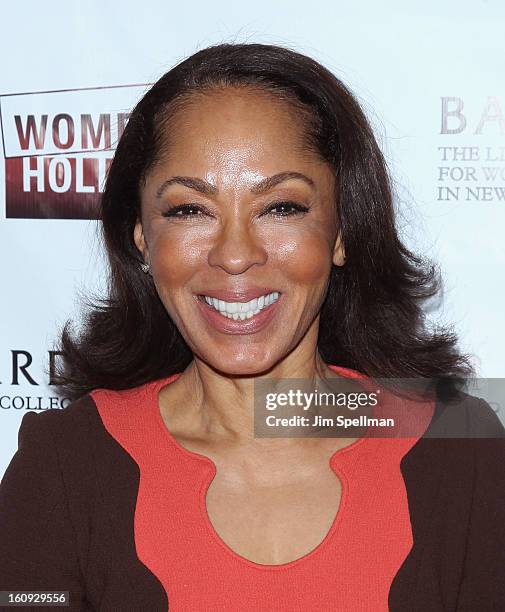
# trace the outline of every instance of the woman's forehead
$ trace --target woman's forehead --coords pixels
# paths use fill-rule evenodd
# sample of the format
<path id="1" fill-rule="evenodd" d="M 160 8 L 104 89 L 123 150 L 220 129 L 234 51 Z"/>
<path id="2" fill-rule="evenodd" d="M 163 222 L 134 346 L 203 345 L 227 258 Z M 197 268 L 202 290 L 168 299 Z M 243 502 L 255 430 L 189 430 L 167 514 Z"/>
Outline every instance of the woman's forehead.
<path id="1" fill-rule="evenodd" d="M 265 172 L 260 168 L 266 164 L 270 173 L 276 172 L 276 159 L 283 168 L 304 162 L 315 163 L 321 160 L 314 151 L 307 133 L 307 122 L 302 114 L 285 101 L 274 98 L 271 93 L 229 88 L 196 95 L 177 108 L 162 125 L 162 133 L 158 155 L 160 161 L 170 165 L 213 166 L 237 170 L 242 166 L 246 166 L 249 172 Z M 174 169 L 174 173 L 185 173 L 184 168 Z"/>
<path id="2" fill-rule="evenodd" d="M 189 132 L 193 139 L 202 139 L 213 136 L 222 140 L 240 137 L 257 138 L 264 138 L 270 134 L 274 137 L 281 135 L 283 139 L 304 139 L 308 120 L 308 111 L 304 111 L 284 99 L 280 99 L 270 92 L 256 88 L 252 89 L 230 87 L 203 91 L 186 97 L 167 112 L 167 119 L 161 123 L 162 135 L 169 139 L 185 138 Z"/>

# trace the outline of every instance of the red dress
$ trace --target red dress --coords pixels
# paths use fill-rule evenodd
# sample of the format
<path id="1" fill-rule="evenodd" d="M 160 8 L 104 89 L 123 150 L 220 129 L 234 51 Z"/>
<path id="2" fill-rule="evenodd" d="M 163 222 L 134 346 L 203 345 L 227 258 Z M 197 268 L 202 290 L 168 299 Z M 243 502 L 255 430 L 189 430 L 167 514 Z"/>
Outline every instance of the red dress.
<path id="1" fill-rule="evenodd" d="M 183 448 L 168 430 L 159 411 L 158 392 L 181 374 L 176 375 L 124 391 L 96 390 L 91 392 L 105 427 L 139 465 L 140 477 L 134 524 L 136 550 L 139 558 L 160 581 L 165 589 L 173 612 L 236 612 L 299 611 L 386 612 L 389 591 L 392 581 L 412 547 L 413 541 L 406 489 L 400 469 L 400 461 L 424 431 L 433 416 L 434 403 L 426 403 L 423 410 L 416 413 L 420 421 L 419 436 L 391 438 L 363 437 L 332 455 L 330 465 L 343 486 L 340 505 L 331 527 L 321 543 L 307 554 L 291 562 L 279 565 L 258 564 L 240 556 L 224 543 L 211 525 L 205 506 L 206 492 L 216 473 L 216 467 L 212 459 Z M 329 365 L 339 375 L 357 378 L 365 376 L 356 371 Z"/>

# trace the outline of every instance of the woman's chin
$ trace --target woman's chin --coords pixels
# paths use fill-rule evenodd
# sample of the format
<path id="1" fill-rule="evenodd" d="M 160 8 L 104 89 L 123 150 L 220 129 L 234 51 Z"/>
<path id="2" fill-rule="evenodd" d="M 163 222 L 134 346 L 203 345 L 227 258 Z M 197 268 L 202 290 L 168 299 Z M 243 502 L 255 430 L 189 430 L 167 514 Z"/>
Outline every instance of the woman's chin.
<path id="1" fill-rule="evenodd" d="M 256 357 L 250 353 L 242 354 L 239 356 L 228 355 L 222 353 L 216 358 L 203 360 L 215 370 L 227 376 L 241 376 L 245 377 L 265 374 L 272 369 L 278 360 L 270 356 Z"/>

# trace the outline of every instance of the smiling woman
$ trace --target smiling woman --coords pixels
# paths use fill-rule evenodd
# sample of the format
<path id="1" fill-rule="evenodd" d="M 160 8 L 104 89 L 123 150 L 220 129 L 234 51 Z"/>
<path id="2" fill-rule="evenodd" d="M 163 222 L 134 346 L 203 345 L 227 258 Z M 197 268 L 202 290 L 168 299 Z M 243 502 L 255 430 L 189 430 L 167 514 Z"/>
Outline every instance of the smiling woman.
<path id="1" fill-rule="evenodd" d="M 330 165 L 303 144 L 303 131 L 296 113 L 289 104 L 277 102 L 273 95 L 258 87 L 216 86 L 189 99 L 185 105 L 180 102 L 163 129 L 167 142 L 160 145 L 163 152 L 140 188 L 141 211 L 134 230 L 134 242 L 149 266 L 155 286 L 164 306 L 193 353 L 206 363 L 218 367 L 229 375 L 259 374 L 270 369 L 297 346 L 300 354 L 317 340 L 317 316 L 323 303 L 332 262 L 336 265 L 343 265 L 343 248 L 337 234 L 334 173 Z M 274 320 L 283 322 L 274 335 L 269 328 Z M 254 299 L 263 301 L 260 309 Z"/>
<path id="2" fill-rule="evenodd" d="M 25 415 L 20 431 L 20 446 L 0 487 L 0 589 L 59 589 L 69 591 L 71 609 L 284 611 L 304 610 L 493 610 L 505 607 L 505 513 L 503 506 L 505 432 L 488 404 L 461 391 L 461 380 L 472 373 L 469 357 L 458 353 L 456 336 L 448 329 L 430 329 L 423 316 L 423 301 L 439 290 L 435 266 L 408 250 L 397 235 L 392 194 L 386 165 L 365 115 L 349 90 L 330 72 L 314 60 L 289 49 L 263 44 L 222 44 L 199 51 L 166 73 L 143 97 L 132 112 L 111 165 L 102 202 L 102 226 L 110 267 L 109 295 L 90 310 L 78 334 L 67 323 L 60 339 L 64 365 L 58 376 L 63 394 L 75 400 L 65 410 Z M 395 399 L 403 378 L 435 380 L 435 395 L 401 409 L 395 436 L 328 436 L 256 437 L 253 423 L 256 383 L 281 379 L 344 384 L 361 392 L 376 377 L 388 379 Z M 437 436 L 436 421 L 457 401 L 457 420 L 465 425 L 463 440 Z M 408 421 L 416 422 L 416 435 L 397 435 Z"/>

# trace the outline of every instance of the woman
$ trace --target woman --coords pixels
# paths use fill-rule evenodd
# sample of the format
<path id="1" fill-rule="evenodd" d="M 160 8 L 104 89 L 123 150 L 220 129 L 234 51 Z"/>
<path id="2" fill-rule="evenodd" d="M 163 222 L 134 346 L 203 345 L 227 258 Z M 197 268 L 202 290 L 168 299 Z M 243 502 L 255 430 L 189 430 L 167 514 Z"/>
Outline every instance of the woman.
<path id="1" fill-rule="evenodd" d="M 505 608 L 503 429 L 488 404 L 456 390 L 467 440 L 429 435 L 446 404 L 430 402 L 418 435 L 401 438 L 363 436 L 265 438 L 253 436 L 252 415 L 254 384 L 271 379 L 361 383 L 375 377 L 437 379 L 450 387 L 472 372 L 468 357 L 458 353 L 454 333 L 428 330 L 422 316 L 422 301 L 438 291 L 435 273 L 401 243 L 395 230 L 391 190 L 385 163 L 363 112 L 347 88 L 316 61 L 288 49 L 262 44 L 222 44 L 199 51 L 165 74 L 145 95 L 132 112 L 109 172 L 100 212 L 111 271 L 109 297 L 93 309 L 77 337 L 66 325 L 61 342 L 65 366 L 60 378 L 63 392 L 76 400 L 65 410 L 25 416 L 20 427 L 20 444 L 0 488 L 0 589 L 69 591 L 71 610 L 374 610 L 496 610 Z"/>

